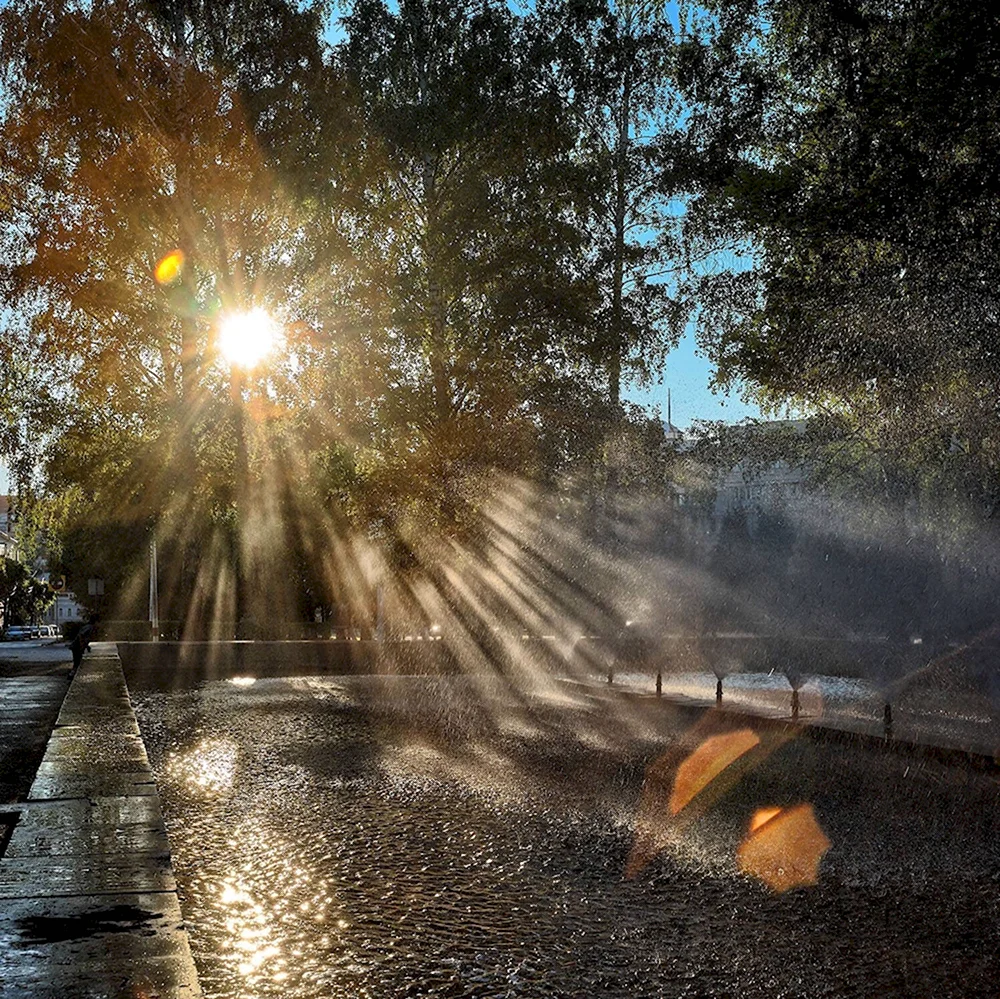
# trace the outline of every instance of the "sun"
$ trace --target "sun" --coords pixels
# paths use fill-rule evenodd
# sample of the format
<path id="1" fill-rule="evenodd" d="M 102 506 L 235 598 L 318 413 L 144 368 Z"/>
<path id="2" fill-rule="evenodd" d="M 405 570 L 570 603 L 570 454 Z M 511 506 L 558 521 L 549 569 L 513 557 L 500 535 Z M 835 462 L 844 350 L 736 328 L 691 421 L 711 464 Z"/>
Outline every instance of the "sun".
<path id="1" fill-rule="evenodd" d="M 252 368 L 261 362 L 277 345 L 279 338 L 278 323 L 262 308 L 256 307 L 248 311 L 228 314 L 220 322 L 217 344 L 220 355 L 231 365 L 247 368 Z"/>

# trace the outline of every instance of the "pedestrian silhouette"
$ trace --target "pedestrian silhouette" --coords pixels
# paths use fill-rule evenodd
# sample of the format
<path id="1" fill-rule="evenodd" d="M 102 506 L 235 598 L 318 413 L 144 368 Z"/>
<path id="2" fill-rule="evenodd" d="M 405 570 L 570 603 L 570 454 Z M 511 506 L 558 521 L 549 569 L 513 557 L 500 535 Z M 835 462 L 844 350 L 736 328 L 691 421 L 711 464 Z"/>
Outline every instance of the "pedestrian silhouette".
<path id="1" fill-rule="evenodd" d="M 89 621 L 80 628 L 70 643 L 70 647 L 73 658 L 73 674 L 77 671 L 81 663 L 83 656 L 93 639 L 97 620 L 96 616 L 92 616 Z"/>

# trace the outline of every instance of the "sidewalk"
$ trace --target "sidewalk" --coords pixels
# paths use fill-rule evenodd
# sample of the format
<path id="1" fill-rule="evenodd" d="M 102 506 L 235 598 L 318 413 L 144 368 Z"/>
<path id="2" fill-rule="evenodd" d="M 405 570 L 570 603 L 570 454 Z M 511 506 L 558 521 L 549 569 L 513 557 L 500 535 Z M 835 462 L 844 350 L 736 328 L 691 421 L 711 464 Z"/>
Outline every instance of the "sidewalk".
<path id="1" fill-rule="evenodd" d="M 201 994 L 182 921 L 157 792 L 113 643 L 95 643 L 69 688 L 26 802 L 14 806 L 20 815 L 0 866 L 0 999 L 92 999 L 197 997 Z"/>
<path id="2" fill-rule="evenodd" d="M 0 643 L 0 814 L 9 811 L 6 806 L 25 797 L 43 754 L 68 686 L 72 655 L 64 643 Z M 0 855 L 5 836 L 4 823 L 0 818 Z"/>

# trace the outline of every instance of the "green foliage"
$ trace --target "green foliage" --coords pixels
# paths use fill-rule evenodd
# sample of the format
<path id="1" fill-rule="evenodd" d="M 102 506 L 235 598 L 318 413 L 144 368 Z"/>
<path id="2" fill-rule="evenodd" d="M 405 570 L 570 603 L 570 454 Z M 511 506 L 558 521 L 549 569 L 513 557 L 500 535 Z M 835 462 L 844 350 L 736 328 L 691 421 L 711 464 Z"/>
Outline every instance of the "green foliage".
<path id="1" fill-rule="evenodd" d="M 686 47 L 681 79 L 693 103 L 692 137 L 705 154 L 700 196 L 688 222 L 690 239 L 740 254 L 736 266 L 704 276 L 701 288 L 701 342 L 718 360 L 720 381 L 747 380 L 772 404 L 796 397 L 812 411 L 844 419 L 853 468 L 870 470 L 890 495 L 925 487 L 928 478 L 993 507 L 997 478 L 992 442 L 997 439 L 997 252 L 996 182 L 998 101 L 995 80 L 1000 34 L 996 20 L 982 5 L 921 0 L 901 5 L 765 0 L 734 4 L 711 4 Z"/>
<path id="2" fill-rule="evenodd" d="M 0 600 L 7 601 L 16 588 L 30 577 L 27 569 L 20 561 L 4 556 L 0 558 Z"/>
<path id="3" fill-rule="evenodd" d="M 588 325 L 586 355 L 606 377 L 608 400 L 618 408 L 623 376 L 647 380 L 660 369 L 665 355 L 681 335 L 691 307 L 684 294 L 684 269 L 679 246 L 680 220 L 688 179 L 682 154 L 683 108 L 673 83 L 677 41 L 661 4 L 641 1 L 611 4 L 595 0 L 559 0 L 538 4 L 540 24 L 539 59 L 551 68 L 556 86 L 576 126 L 574 161 L 579 220 L 587 235 L 585 272 L 598 289 L 599 298 Z"/>
<path id="4" fill-rule="evenodd" d="M 625 412 L 619 399 L 622 371 L 648 377 L 677 335 L 687 311 L 678 282 L 661 273 L 675 264 L 681 169 L 679 107 L 671 97 L 674 33 L 656 6 L 555 5 L 518 17 L 504 3 L 357 0 L 343 23 L 346 39 L 332 50 L 323 42 L 322 8 L 272 0 L 236 3 L 20 0 L 0 10 L 4 201 L 14 211 L 0 238 L 10 269 L 0 276 L 0 297 L 22 323 L 0 368 L 10 387 L 0 414 L 0 453 L 19 456 L 28 475 L 43 460 L 46 489 L 63 501 L 47 547 L 79 593 L 87 577 L 103 578 L 130 616 L 143 616 L 148 543 L 156 536 L 163 567 L 161 617 L 241 614 L 238 598 L 220 612 L 234 570 L 267 614 L 269 575 L 324 606 L 348 592 L 360 558 L 342 540 L 360 537 L 405 562 L 420 539 L 474 535 L 482 505 L 499 476 L 601 489 L 611 479 L 638 487 L 661 479 L 659 429 Z M 237 374 L 219 354 L 220 318 L 253 305 L 266 307 L 282 328 L 282 349 L 257 369 Z M 173 250 L 184 260 L 172 280 L 155 281 L 156 263 Z"/>
<path id="5" fill-rule="evenodd" d="M 54 600 L 54 595 L 48 585 L 32 576 L 29 569 L 21 562 L 2 556 L 0 560 L 0 603 L 3 611 L 2 618 L 4 625 L 37 623 Z"/>
<path id="6" fill-rule="evenodd" d="M 579 235 L 567 221 L 572 191 L 562 170 L 572 142 L 558 104 L 540 86 L 538 67 L 529 64 L 524 26 L 501 4 L 449 4 L 412 0 L 391 11 L 381 2 L 358 2 L 345 22 L 348 38 L 341 55 L 346 73 L 365 118 L 364 220 L 351 235 L 350 252 L 356 266 L 351 290 L 352 316 L 368 349 L 374 378 L 361 384 L 366 401 L 379 409 L 378 425 L 370 440 L 369 458 L 378 455 L 384 473 L 401 481 L 461 474 L 455 462 L 481 468 L 508 455 L 508 465 L 529 460 L 516 440 L 540 393 L 574 362 L 577 332 L 586 318 L 590 289 L 575 267 Z"/>

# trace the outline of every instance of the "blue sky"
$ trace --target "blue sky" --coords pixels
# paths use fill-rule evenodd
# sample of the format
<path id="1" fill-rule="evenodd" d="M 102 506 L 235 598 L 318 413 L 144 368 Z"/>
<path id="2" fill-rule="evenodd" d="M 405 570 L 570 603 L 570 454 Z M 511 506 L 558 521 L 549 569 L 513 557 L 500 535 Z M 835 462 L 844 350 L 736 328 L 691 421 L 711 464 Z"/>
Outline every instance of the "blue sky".
<path id="1" fill-rule="evenodd" d="M 624 394 L 629 400 L 644 407 L 652 413 L 655 407 L 659 407 L 661 418 L 666 419 L 667 386 L 671 389 L 672 423 L 685 430 L 695 419 L 720 420 L 735 422 L 748 417 L 760 418 L 761 412 L 755 404 L 745 402 L 738 391 L 725 392 L 713 392 L 709 386 L 714 373 L 714 367 L 709 360 L 697 351 L 693 328 L 689 327 L 679 346 L 667 356 L 663 382 L 644 389 L 629 385 Z"/>

